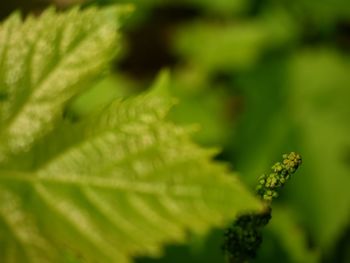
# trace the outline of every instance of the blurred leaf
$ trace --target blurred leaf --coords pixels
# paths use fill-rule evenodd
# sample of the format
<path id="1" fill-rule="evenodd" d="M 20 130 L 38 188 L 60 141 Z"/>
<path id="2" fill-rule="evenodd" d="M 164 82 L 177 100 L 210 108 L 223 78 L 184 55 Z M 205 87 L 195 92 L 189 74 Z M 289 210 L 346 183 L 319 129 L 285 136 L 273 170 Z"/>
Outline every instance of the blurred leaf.
<path id="1" fill-rule="evenodd" d="M 192 4 L 198 5 L 200 7 L 204 8 L 207 12 L 221 14 L 221 15 L 230 16 L 244 11 L 247 10 L 250 5 L 250 1 L 238 0 L 218 0 L 214 1 L 210 0 L 182 0 L 182 2 Z"/>
<path id="2" fill-rule="evenodd" d="M 264 52 L 269 48 L 282 45 L 294 37 L 295 31 L 294 25 L 284 13 L 271 13 L 258 19 L 231 23 L 218 23 L 197 22 L 191 25 L 187 25 L 180 29 L 175 40 L 175 47 L 176 52 L 186 58 L 191 64 L 195 63 L 198 66 L 209 71 L 218 70 L 233 69 L 237 70 L 250 68 L 258 62 Z"/>
<path id="3" fill-rule="evenodd" d="M 117 98 L 123 98 L 131 95 L 132 92 L 136 89 L 135 86 L 136 84 L 132 82 L 128 79 L 121 75 L 113 74 L 99 81 L 92 87 L 80 95 L 72 101 L 67 110 L 68 114 L 74 118 L 78 117 L 78 118 L 89 114 L 93 112 Z"/>
<path id="4" fill-rule="evenodd" d="M 310 0 L 306 1 L 302 0 L 298 0 L 287 3 L 287 5 L 290 11 L 294 12 L 295 16 L 304 21 L 311 20 L 316 27 L 326 27 L 333 26 L 339 21 L 344 20 L 348 20 L 350 17 L 350 5 L 349 1 L 345 0 Z"/>
<path id="5" fill-rule="evenodd" d="M 179 99 L 179 103 L 174 107 L 170 113 L 170 118 L 177 123 L 184 124 L 191 124 L 196 123 L 200 127 L 194 135 L 195 140 L 205 145 L 216 146 L 226 144 L 230 131 L 229 114 L 226 113 L 230 98 L 224 88 L 219 85 L 209 86 L 207 76 L 199 69 L 187 67 L 181 70 L 175 71 L 172 83 L 172 87 L 171 91 L 174 96 Z"/>
<path id="6" fill-rule="evenodd" d="M 293 212 L 281 207 L 275 206 L 274 205 L 273 210 L 272 220 L 267 227 L 267 230 L 272 232 L 277 238 L 280 244 L 285 251 L 288 256 L 289 262 L 298 263 L 314 263 L 319 262 L 319 258 L 317 253 L 309 248 L 309 246 L 306 234 L 297 222 L 298 222 L 297 217 L 293 213 Z"/>
<path id="7" fill-rule="evenodd" d="M 350 95 L 349 85 L 350 81 L 350 60 L 334 52 L 325 50 L 311 52 L 306 51 L 298 55 L 293 62 L 291 68 L 291 92 L 290 111 L 297 126 L 300 137 L 300 141 L 305 162 L 303 178 L 295 181 L 295 187 L 299 193 L 293 196 L 298 209 L 303 212 L 303 218 L 307 223 L 316 241 L 325 248 L 329 249 L 332 244 L 339 236 L 343 228 L 347 223 L 350 217 L 350 194 L 347 187 L 350 183 L 350 165 L 347 157 L 350 147 L 350 125 L 349 121 L 350 111 L 349 99 Z"/>
<path id="8" fill-rule="evenodd" d="M 206 236 L 199 236 L 191 237 L 189 244 L 180 246 L 167 246 L 164 253 L 163 257 L 158 259 L 148 258 L 140 258 L 135 261 L 138 263 L 176 263 L 180 262 L 203 263 L 222 263 L 226 262 L 223 251 L 220 247 L 223 241 L 223 230 L 216 229 Z M 196 243 L 199 242 L 200 244 Z"/>
<path id="9" fill-rule="evenodd" d="M 251 70 L 239 75 L 236 80 L 232 88 L 241 95 L 243 107 L 242 113 L 239 117 L 232 135 L 231 148 L 232 155 L 234 159 L 232 160 L 237 170 L 241 172 L 244 181 L 253 187 L 256 185 L 257 176 L 264 172 L 270 164 L 272 160 L 279 158 L 281 152 L 286 152 L 294 150 L 300 152 L 296 147 L 292 145 L 286 146 L 286 140 L 291 141 L 291 124 L 287 112 L 286 103 L 288 100 L 288 89 L 286 89 L 286 79 L 288 75 L 288 59 L 279 54 L 275 57 L 264 61 Z"/>

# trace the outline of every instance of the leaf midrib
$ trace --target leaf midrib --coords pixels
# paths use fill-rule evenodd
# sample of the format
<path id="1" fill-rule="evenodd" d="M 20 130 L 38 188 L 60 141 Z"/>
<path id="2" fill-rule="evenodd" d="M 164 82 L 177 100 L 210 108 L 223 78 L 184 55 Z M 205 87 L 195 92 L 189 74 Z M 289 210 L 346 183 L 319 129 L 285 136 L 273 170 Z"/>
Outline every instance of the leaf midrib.
<path id="1" fill-rule="evenodd" d="M 46 183 L 56 185 L 60 184 L 63 185 L 68 185 L 78 187 L 91 187 L 122 191 L 130 193 L 135 192 L 141 194 L 146 194 L 164 196 L 175 195 L 185 197 L 199 197 L 202 193 L 202 189 L 196 185 L 184 185 L 177 183 L 175 187 L 172 187 L 171 182 L 160 182 L 135 180 L 135 181 L 116 178 L 106 178 L 88 175 L 80 175 L 78 176 L 74 174 L 70 175 L 48 176 L 29 173 L 21 173 L 10 171 L 0 171 L 0 180 L 7 181 L 15 181 L 23 183 L 28 183 L 34 185 L 41 183 Z M 182 192 L 168 191 L 171 189 L 175 190 L 180 188 Z"/>

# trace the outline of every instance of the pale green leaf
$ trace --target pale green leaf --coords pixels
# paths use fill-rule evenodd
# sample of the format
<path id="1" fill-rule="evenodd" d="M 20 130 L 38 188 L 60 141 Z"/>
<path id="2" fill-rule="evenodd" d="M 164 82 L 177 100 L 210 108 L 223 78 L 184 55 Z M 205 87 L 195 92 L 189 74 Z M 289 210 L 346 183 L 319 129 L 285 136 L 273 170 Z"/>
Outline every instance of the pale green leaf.
<path id="1" fill-rule="evenodd" d="M 86 129 L 86 136 L 79 141 L 65 147 L 56 155 L 51 157 L 32 173 L 1 172 L 0 179 L 5 190 L 0 192 L 8 197 L 8 203 L 16 203 L 15 207 L 8 208 L 4 214 L 10 219 L 0 223 L 0 233 L 11 227 L 14 234 L 6 237 L 7 242 L 2 255 L 6 255 L 16 249 L 27 250 L 34 257 L 32 262 L 40 262 L 36 255 L 58 255 L 60 251 L 68 248 L 81 257 L 89 261 L 116 262 L 128 262 L 129 256 L 142 255 L 159 255 L 161 244 L 172 241 L 183 242 L 186 237 L 186 229 L 203 234 L 210 226 L 218 226 L 226 223 L 240 212 L 259 208 L 258 202 L 243 188 L 234 176 L 230 176 L 224 166 L 211 163 L 209 159 L 213 152 L 200 149 L 188 140 L 187 130 L 162 121 L 165 110 L 161 106 L 162 100 L 156 97 L 143 96 L 126 101 L 114 103 L 102 111 L 100 121 L 88 121 L 83 125 Z M 20 222 L 11 222 L 11 216 L 15 217 L 16 212 L 22 214 L 22 218 L 30 218 L 38 232 L 38 240 L 44 240 L 45 247 L 35 243 L 31 247 L 15 237 L 28 229 L 22 229 Z M 6 262 L 7 258 L 3 257 L 1 262 Z M 56 249 L 50 253 L 49 249 Z M 19 254 L 17 260 L 21 259 Z"/>
<path id="2" fill-rule="evenodd" d="M 0 262 L 65 262 L 69 261 L 98 262 L 130 262 L 133 257 L 140 255 L 159 256 L 165 243 L 186 241 L 188 231 L 204 234 L 210 227 L 224 225 L 235 218 L 238 213 L 260 209 L 261 205 L 224 166 L 211 161 L 214 151 L 201 149 L 189 140 L 189 130 L 165 121 L 165 116 L 174 102 L 163 93 L 168 78 L 166 72 L 161 76 L 154 90 L 147 94 L 125 100 L 116 100 L 76 123 L 64 122 L 60 117 L 66 103 L 81 90 L 81 85 L 99 73 L 114 52 L 115 30 L 114 9 L 74 11 L 57 15 L 52 11 L 45 12 L 39 19 L 30 18 L 23 24 L 16 15 L 11 18 L 1 27 L 1 34 L 10 36 L 2 39 L 1 68 L 3 99 L 1 106 L 1 133 L 0 152 L 3 162 L 0 171 Z M 24 38 L 22 46 L 14 40 Z"/>
<path id="3" fill-rule="evenodd" d="M 43 13 L 39 18 L 29 17 L 22 23 L 20 17 L 16 14 L 9 18 L 0 28 L 0 88 L 6 99 L 0 103 L 0 122 L 2 129 L 0 135 L 0 161 L 6 159 L 6 156 L 25 151 L 38 139 L 51 130 L 55 122 L 62 114 L 65 104 L 83 88 L 85 83 L 98 75 L 112 57 L 116 50 L 117 24 L 116 9 L 109 8 L 99 11 L 95 9 L 89 9 L 82 11 L 75 9 L 63 14 L 56 14 L 52 8 Z"/>

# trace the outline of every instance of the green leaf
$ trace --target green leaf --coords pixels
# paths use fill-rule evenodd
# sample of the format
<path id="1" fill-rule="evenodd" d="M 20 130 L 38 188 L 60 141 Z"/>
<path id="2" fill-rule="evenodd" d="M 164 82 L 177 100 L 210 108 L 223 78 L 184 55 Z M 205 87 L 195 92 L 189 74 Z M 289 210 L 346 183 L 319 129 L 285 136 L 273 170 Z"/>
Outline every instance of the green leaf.
<path id="1" fill-rule="evenodd" d="M 99 81 L 89 89 L 84 92 L 71 102 L 68 107 L 66 112 L 67 116 L 71 117 L 74 119 L 78 119 L 83 116 L 88 115 L 105 105 L 109 103 L 117 98 L 121 98 L 129 96 L 133 93 L 135 93 L 136 87 L 135 83 L 131 80 L 122 75 L 113 73 L 114 74 L 110 74 Z"/>
<path id="2" fill-rule="evenodd" d="M 267 227 L 267 230 L 270 230 L 277 237 L 279 244 L 283 247 L 285 251 L 288 255 L 290 262 L 303 263 L 313 263 L 319 262 L 320 253 L 314 249 L 310 249 L 309 246 L 306 234 L 300 227 L 296 218 L 295 213 L 288 209 L 277 206 L 273 207 L 273 215 L 272 220 Z"/>
<path id="3" fill-rule="evenodd" d="M 296 13 L 300 20 L 307 18 L 313 23 L 313 25 L 319 28 L 325 28 L 334 26 L 340 21 L 349 19 L 350 13 L 350 6 L 349 1 L 345 0 L 322 0 L 320 1 L 316 0 L 312 0 L 308 1 L 296 0 L 298 1 L 289 2 L 287 7 L 291 10 Z"/>
<path id="4" fill-rule="evenodd" d="M 315 239 L 325 251 L 331 249 L 334 243 L 342 234 L 343 229 L 347 226 L 350 214 L 350 195 L 347 187 L 350 183 L 349 173 L 350 169 L 348 157 L 350 146 L 350 125 L 348 120 L 350 115 L 349 99 L 350 65 L 349 60 L 336 52 L 328 49 L 319 49 L 321 50 L 300 52 L 291 62 L 291 86 L 293 90 L 291 98 L 291 105 L 299 105 L 291 110 L 299 133 L 300 148 L 305 159 L 305 171 L 302 178 L 295 180 L 295 186 L 298 190 L 298 195 L 292 195 L 296 207 L 303 212 L 303 218 Z M 310 192 L 306 189 L 316 189 Z"/>
<path id="5" fill-rule="evenodd" d="M 258 18 L 231 23 L 207 22 L 195 22 L 180 28 L 175 41 L 174 46 L 176 53 L 187 58 L 190 64 L 194 63 L 203 70 L 206 70 L 210 72 L 220 70 L 246 70 L 252 68 L 260 59 L 268 49 L 277 48 L 285 45 L 289 42 L 294 39 L 297 30 L 294 23 L 291 19 L 288 14 L 276 8 L 273 12 L 264 14 Z"/>
<path id="6" fill-rule="evenodd" d="M 1 93 L 6 95 L 6 99 L 0 103 L 0 122 L 2 129 L 0 135 L 0 161 L 4 160 L 6 156 L 25 151 L 38 139 L 51 130 L 56 120 L 60 118 L 67 102 L 86 86 L 85 83 L 99 75 L 113 56 L 116 50 L 115 44 L 117 35 L 116 9 L 109 8 L 98 11 L 94 9 L 88 9 L 82 12 L 78 9 L 74 9 L 65 14 L 57 14 L 51 9 L 45 12 L 39 18 L 29 17 L 23 24 L 18 14 L 10 17 L 0 28 L 0 81 Z"/>
<path id="7" fill-rule="evenodd" d="M 238 212 L 260 208 L 257 201 L 241 186 L 235 177 L 229 177 L 224 166 L 213 164 L 208 160 L 212 153 L 199 148 L 189 141 L 186 130 L 162 121 L 163 111 L 158 107 L 161 102 L 158 98 L 151 99 L 146 96 L 123 102 L 113 104 L 102 112 L 99 122 L 93 121 L 86 125 L 86 138 L 67 147 L 41 165 L 34 173 L 1 172 L 1 184 L 6 190 L 0 192 L 9 198 L 8 203 L 15 202 L 16 206 L 13 211 L 5 207 L 2 220 L 9 223 L 16 213 L 21 213 L 23 218 L 32 218 L 35 229 L 39 228 L 38 235 L 51 248 L 57 248 L 54 254 L 67 247 L 87 260 L 110 262 L 128 262 L 128 255 L 159 255 L 160 244 L 172 241 L 184 241 L 187 228 L 202 234 L 209 226 L 222 225 L 236 216 Z M 5 235 L 9 244 L 2 253 L 2 261 L 6 263 L 11 251 L 21 249 L 44 255 L 53 255 L 46 247 L 28 247 L 25 240 L 17 240 L 17 236 L 25 235 L 15 221 L 13 227 L 3 222 L 0 233 L 11 227 L 12 235 Z M 17 261 L 25 260 L 18 255 Z M 27 203 L 29 195 L 31 202 Z"/>
<path id="8" fill-rule="evenodd" d="M 232 128 L 232 120 L 228 111 L 231 98 L 229 93 L 225 90 L 223 85 L 219 83 L 211 83 L 209 75 L 195 67 L 186 66 L 174 72 L 171 92 L 179 99 L 179 103 L 170 111 L 170 118 L 177 123 L 187 125 L 195 122 L 200 128 L 194 135 L 194 139 L 202 145 L 214 146 L 223 145 L 232 140 L 230 132 Z"/>
<path id="9" fill-rule="evenodd" d="M 140 255 L 159 256 L 165 243 L 173 242 L 185 242 L 188 231 L 203 234 L 211 227 L 224 225 L 242 212 L 261 209 L 261 205 L 252 194 L 243 187 L 235 176 L 229 173 L 225 166 L 211 161 L 214 151 L 202 149 L 189 140 L 189 129 L 176 126 L 164 119 L 174 100 L 162 94 L 168 78 L 166 72 L 159 78 L 156 91 L 126 100 L 116 99 L 108 105 L 75 123 L 65 122 L 60 116 L 67 102 L 82 89 L 81 85 L 86 83 L 101 70 L 114 52 L 115 28 L 113 9 L 89 9 L 82 11 L 77 9 L 61 14 L 47 11 L 38 19 L 30 18 L 23 24 L 16 15 L 3 24 L 1 32 L 15 39 L 28 37 L 30 27 L 30 41 L 13 51 L 10 40 L 1 39 L 2 57 L 0 69 L 4 91 L 10 96 L 1 105 L 1 152 L 3 163 L 0 170 L 0 262 L 130 262 L 133 257 Z M 6 81 L 11 72 L 18 72 L 12 82 Z M 17 56 L 13 62 L 10 56 L 10 51 Z M 42 52 L 37 51 L 41 44 L 44 48 Z M 18 66 L 16 62 L 21 64 L 20 71 L 16 71 Z"/>
<path id="10" fill-rule="evenodd" d="M 196 5 L 201 8 L 210 13 L 216 13 L 225 16 L 231 16 L 234 14 L 241 13 L 249 8 L 251 4 L 249 1 L 235 0 L 218 0 L 214 1 L 206 0 L 183 0 L 181 1 L 185 3 L 183 4 Z"/>

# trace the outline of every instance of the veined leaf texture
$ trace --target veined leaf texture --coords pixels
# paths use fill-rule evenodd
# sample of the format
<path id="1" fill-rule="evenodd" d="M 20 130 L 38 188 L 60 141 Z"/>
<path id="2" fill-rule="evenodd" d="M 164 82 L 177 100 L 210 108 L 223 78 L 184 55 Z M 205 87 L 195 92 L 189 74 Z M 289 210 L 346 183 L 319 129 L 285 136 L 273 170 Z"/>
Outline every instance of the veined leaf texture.
<path id="1" fill-rule="evenodd" d="M 167 112 L 172 105 L 172 100 L 160 92 L 153 91 L 139 96 L 113 102 L 92 115 L 74 123 L 67 122 L 62 116 L 68 102 L 91 84 L 108 66 L 118 48 L 119 7 L 76 9 L 61 13 L 51 9 L 37 17 L 28 17 L 24 22 L 18 14 L 13 15 L 0 26 L 0 212 L 0 262 L 69 262 L 72 258 L 79 262 L 131 262 L 133 257 L 139 255 L 159 256 L 164 245 L 171 242 L 185 242 L 188 231 L 204 234 L 210 227 L 223 225 L 236 217 L 238 213 L 260 209 L 261 205 L 250 192 L 246 190 L 224 165 L 212 161 L 213 151 L 200 148 L 190 140 L 189 130 L 173 124 L 166 119 Z M 166 85 L 164 74 L 160 83 Z"/>

